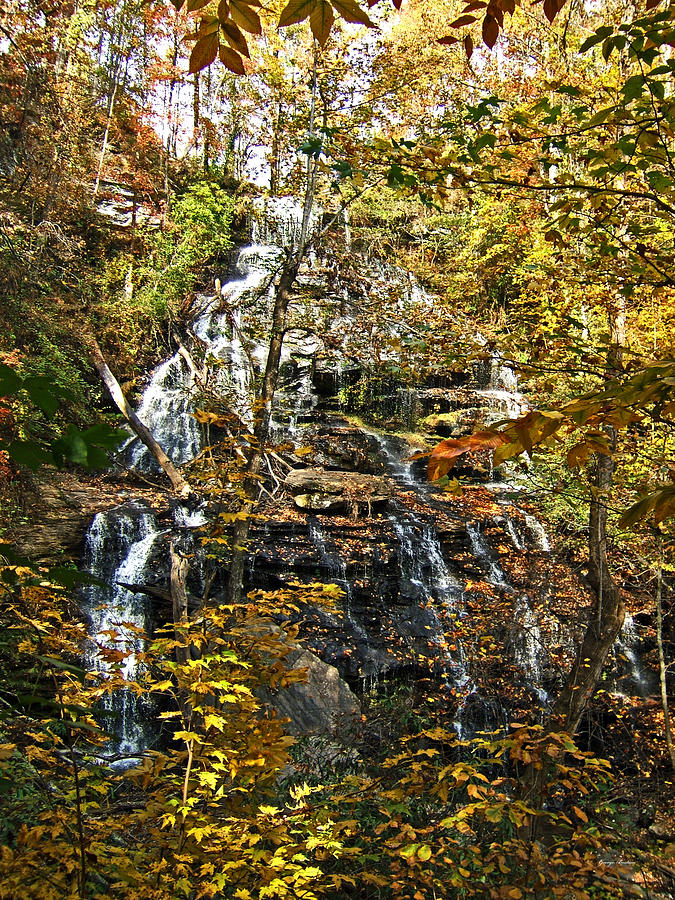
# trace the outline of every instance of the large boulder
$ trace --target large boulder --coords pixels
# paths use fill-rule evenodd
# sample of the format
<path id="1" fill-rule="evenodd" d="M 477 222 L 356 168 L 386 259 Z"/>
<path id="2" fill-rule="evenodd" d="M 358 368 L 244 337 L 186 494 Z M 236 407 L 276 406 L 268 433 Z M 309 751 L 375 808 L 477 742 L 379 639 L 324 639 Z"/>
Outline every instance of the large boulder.
<path id="1" fill-rule="evenodd" d="M 326 471 L 321 468 L 309 468 L 290 471 L 284 484 L 292 495 L 296 507 L 308 512 L 321 513 L 345 513 L 355 515 L 371 514 L 384 506 L 392 495 L 392 487 L 386 479 L 381 477 L 341 471 Z"/>
<path id="2" fill-rule="evenodd" d="M 287 657 L 286 664 L 293 669 L 307 669 L 306 681 L 292 684 L 276 691 L 266 691 L 264 699 L 281 715 L 289 719 L 287 730 L 296 735 L 324 734 L 328 735 L 353 727 L 356 722 L 360 721 L 361 709 L 358 699 L 341 678 L 337 669 L 319 659 L 316 655 L 305 649 L 298 648 Z"/>

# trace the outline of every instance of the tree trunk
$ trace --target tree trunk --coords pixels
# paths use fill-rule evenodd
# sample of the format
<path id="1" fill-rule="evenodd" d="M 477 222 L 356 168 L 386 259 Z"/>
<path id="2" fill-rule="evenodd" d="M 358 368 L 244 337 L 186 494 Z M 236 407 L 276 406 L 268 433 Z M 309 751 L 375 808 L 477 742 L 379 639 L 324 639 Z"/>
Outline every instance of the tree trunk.
<path id="1" fill-rule="evenodd" d="M 170 579 L 170 590 L 172 603 L 175 639 L 178 645 L 175 649 L 176 659 L 179 665 L 184 665 L 190 660 L 190 650 L 188 642 L 188 637 L 185 630 L 188 623 L 188 599 L 186 587 L 186 580 L 188 568 L 188 561 L 176 552 L 172 543 L 170 547 L 171 566 Z"/>
<path id="2" fill-rule="evenodd" d="M 663 574 L 663 553 L 662 538 L 659 536 L 658 555 L 656 609 L 657 617 L 656 630 L 659 664 L 659 678 L 662 708 L 664 716 L 664 727 L 666 742 L 672 768 L 675 772 L 675 748 L 671 727 L 666 674 L 667 669 L 663 641 L 663 606 L 662 602 Z"/>
<path id="3" fill-rule="evenodd" d="M 155 439 L 149 430 L 139 418 L 127 401 L 118 382 L 109 367 L 94 336 L 89 334 L 86 338 L 93 363 L 105 385 L 113 401 L 127 421 L 136 435 L 152 454 L 169 479 L 175 491 L 184 497 L 191 493 L 191 488 L 160 445 Z"/>
<path id="4" fill-rule="evenodd" d="M 316 183 L 316 160 L 308 156 L 307 172 L 300 239 L 297 248 L 290 252 L 283 269 L 276 289 L 268 354 L 260 399 L 260 414 L 254 430 L 255 440 L 246 470 L 246 477 L 244 481 L 245 501 L 243 510 L 247 516 L 235 521 L 230 569 L 226 589 L 226 601 L 232 604 L 240 602 L 243 588 L 250 522 L 258 492 L 259 475 L 269 431 L 273 402 L 278 382 L 282 349 L 292 288 L 310 241 L 310 223 Z M 315 41 L 311 100 L 308 132 L 310 138 L 314 136 L 314 124 L 317 90 L 317 69 L 318 49 Z"/>
<path id="5" fill-rule="evenodd" d="M 254 432 L 255 439 L 246 470 L 246 477 L 244 482 L 246 518 L 237 519 L 234 526 L 231 562 L 226 591 L 227 603 L 237 603 L 241 600 L 247 551 L 246 545 L 250 529 L 250 520 L 257 496 L 258 478 L 264 456 L 266 442 L 268 437 L 273 403 L 279 376 L 279 369 L 291 289 L 296 277 L 304 252 L 301 248 L 296 255 L 288 260 L 284 267 L 276 292 L 268 355 L 260 400 L 261 410 Z"/>
<path id="6" fill-rule="evenodd" d="M 607 556 L 607 494 L 612 482 L 614 463 L 610 456 L 598 455 L 595 475 L 594 496 L 590 504 L 589 527 L 589 561 L 588 580 L 595 595 L 584 637 L 571 673 L 565 686 L 557 699 L 552 712 L 553 717 L 562 719 L 564 729 L 570 733 L 576 732 L 588 702 L 597 688 L 606 659 L 620 632 L 624 622 L 625 610 L 619 588 L 610 574 Z"/>
<path id="7" fill-rule="evenodd" d="M 564 729 L 572 734 L 576 731 L 588 703 L 598 686 L 606 659 L 620 633 L 625 617 L 625 608 L 620 591 L 611 574 L 607 556 L 607 500 L 611 490 L 615 468 L 614 454 L 617 447 L 617 431 L 610 425 L 606 430 L 608 438 L 608 454 L 596 453 L 595 470 L 591 488 L 592 494 L 589 513 L 589 549 L 588 580 L 595 596 L 590 612 L 585 634 L 571 673 L 552 710 L 552 717 L 562 719 Z M 607 371 L 610 376 L 617 374 L 622 370 L 623 349 L 625 345 L 625 297 L 619 296 L 609 311 L 610 343 L 607 354 Z"/>

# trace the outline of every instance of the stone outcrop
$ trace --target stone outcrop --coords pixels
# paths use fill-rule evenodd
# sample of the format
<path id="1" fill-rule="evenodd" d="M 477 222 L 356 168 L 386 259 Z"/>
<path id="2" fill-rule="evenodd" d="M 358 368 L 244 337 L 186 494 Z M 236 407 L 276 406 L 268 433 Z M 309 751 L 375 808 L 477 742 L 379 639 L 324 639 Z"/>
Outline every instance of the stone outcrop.
<path id="1" fill-rule="evenodd" d="M 361 709 L 358 699 L 341 678 L 337 669 L 319 659 L 316 655 L 305 649 L 299 648 L 287 656 L 286 663 L 290 669 L 307 669 L 306 681 L 293 684 L 277 691 L 267 691 L 264 698 L 280 715 L 289 719 L 286 729 L 294 735 L 329 734 L 351 728 L 360 719 Z"/>
<path id="2" fill-rule="evenodd" d="M 381 509 L 392 495 L 391 487 L 383 477 L 350 472 L 328 471 L 321 468 L 309 468 L 290 471 L 284 484 L 292 495 L 296 507 L 307 512 L 364 514 L 371 515 L 373 511 Z"/>
<path id="3" fill-rule="evenodd" d="M 141 489 L 127 490 L 119 485 L 100 479 L 60 472 L 52 474 L 49 478 L 35 485 L 23 502 L 32 510 L 32 520 L 29 528 L 20 523 L 9 529 L 9 537 L 19 552 L 36 561 L 50 563 L 67 559 L 77 559 L 81 554 L 84 535 L 93 518 L 96 514 L 126 501 L 133 497 L 156 497 L 156 492 Z"/>

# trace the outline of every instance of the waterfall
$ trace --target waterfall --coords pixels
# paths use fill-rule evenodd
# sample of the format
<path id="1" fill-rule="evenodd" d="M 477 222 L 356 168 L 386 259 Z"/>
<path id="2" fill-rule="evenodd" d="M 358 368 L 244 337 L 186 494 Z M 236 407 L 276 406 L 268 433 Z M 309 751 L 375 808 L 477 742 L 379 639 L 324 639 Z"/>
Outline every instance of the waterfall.
<path id="1" fill-rule="evenodd" d="M 631 696 L 645 697 L 655 689 L 654 679 L 644 670 L 637 647 L 640 641 L 639 631 L 632 616 L 628 613 L 625 618 L 623 627 L 614 649 L 616 660 L 617 676 L 617 685 L 619 692 Z"/>
<path id="2" fill-rule="evenodd" d="M 551 547 L 550 542 L 544 526 L 536 517 L 526 512 L 524 515 L 526 526 L 533 539 L 536 549 L 545 552 L 551 552 Z"/>
<path id="3" fill-rule="evenodd" d="M 102 583 L 83 588 L 82 608 L 89 621 L 90 642 L 85 651 L 85 662 L 88 669 L 105 674 L 118 667 L 123 678 L 131 682 L 143 677 L 143 666 L 137 656 L 143 652 L 143 639 L 139 633 L 147 633 L 151 624 L 148 598 L 125 589 L 122 584 L 145 584 L 148 580 L 148 566 L 161 533 L 149 508 L 142 503 L 129 503 L 116 509 L 97 514 L 86 535 L 84 559 L 84 568 Z M 113 737 L 111 750 L 116 754 L 132 755 L 147 747 L 152 737 L 151 709 L 147 701 L 129 689 L 121 689 L 105 696 L 102 702 L 102 720 Z M 120 653 L 119 662 L 112 662 L 111 655 Z"/>
<path id="4" fill-rule="evenodd" d="M 503 588 L 509 588 L 505 574 L 494 558 L 492 553 L 482 533 L 480 525 L 475 522 L 466 522 L 466 530 L 474 555 L 478 559 L 485 571 L 489 582 L 498 587 Z"/>
<path id="5" fill-rule="evenodd" d="M 275 198 L 256 198 L 253 202 L 252 240 L 258 243 L 269 244 L 289 248 L 298 248 L 300 240 L 304 210 L 303 203 L 296 198 L 288 196 Z M 311 211 L 308 233 L 315 236 L 323 220 L 323 210 L 315 206 Z"/>
<path id="6" fill-rule="evenodd" d="M 514 626 L 511 639 L 514 661 L 523 671 L 531 688 L 535 693 L 542 704 L 547 702 L 548 696 L 541 686 L 542 678 L 542 670 L 540 660 L 543 648 L 541 628 L 528 595 L 515 595 L 513 603 Z M 466 531 L 474 554 L 485 571 L 488 581 L 496 587 L 513 594 L 514 590 L 501 566 L 496 561 L 478 523 L 466 522 Z M 508 535 L 512 533 L 512 540 L 517 550 L 524 549 L 510 518 L 506 517 L 503 521 Z"/>
<path id="7" fill-rule="evenodd" d="M 191 406 L 194 380 L 183 358 L 177 353 L 158 367 L 153 373 L 138 410 L 138 416 L 149 429 L 162 448 L 168 453 L 174 463 L 181 464 L 194 458 L 201 448 L 201 435 L 199 425 L 191 413 Z M 127 452 L 127 460 L 129 467 L 144 472 L 155 472 L 160 469 L 153 456 L 139 440 L 134 438 Z"/>

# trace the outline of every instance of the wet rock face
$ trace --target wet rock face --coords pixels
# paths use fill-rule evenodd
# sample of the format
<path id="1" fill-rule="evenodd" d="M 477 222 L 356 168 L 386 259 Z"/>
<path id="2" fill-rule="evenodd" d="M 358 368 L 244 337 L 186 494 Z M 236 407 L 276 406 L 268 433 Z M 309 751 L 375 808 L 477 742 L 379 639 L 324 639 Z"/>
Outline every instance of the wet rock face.
<path id="1" fill-rule="evenodd" d="M 301 514 L 285 506 L 276 508 L 265 524 L 255 528 L 252 541 L 250 579 L 252 586 L 269 590 L 293 581 L 335 583 L 343 590 L 343 598 L 331 610 L 305 606 L 298 617 L 309 647 L 325 661 L 335 666 L 353 690 L 362 691 L 364 682 L 407 670 L 419 656 L 440 658 L 439 633 L 439 612 L 431 602 L 425 585 L 434 579 L 432 561 L 427 558 L 409 559 L 411 537 L 406 544 L 391 508 L 398 501 L 390 500 L 386 510 L 367 517 Z"/>
<path id="2" fill-rule="evenodd" d="M 372 475 L 383 474 L 387 469 L 382 457 L 380 447 L 376 439 L 362 430 L 348 424 L 344 419 L 336 417 L 327 417 L 325 422 L 308 427 L 303 432 L 303 442 L 311 448 L 311 453 L 305 459 L 310 466 L 334 470 L 339 470 Z"/>
<path id="3" fill-rule="evenodd" d="M 384 478 L 350 472 L 328 471 L 318 468 L 309 468 L 290 472 L 285 481 L 285 486 L 292 495 L 297 508 L 310 512 L 335 513 L 348 513 L 372 515 L 373 511 L 380 509 L 386 504 L 392 493 L 391 488 Z"/>

